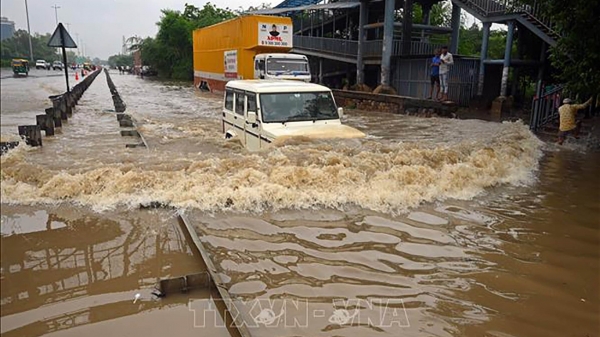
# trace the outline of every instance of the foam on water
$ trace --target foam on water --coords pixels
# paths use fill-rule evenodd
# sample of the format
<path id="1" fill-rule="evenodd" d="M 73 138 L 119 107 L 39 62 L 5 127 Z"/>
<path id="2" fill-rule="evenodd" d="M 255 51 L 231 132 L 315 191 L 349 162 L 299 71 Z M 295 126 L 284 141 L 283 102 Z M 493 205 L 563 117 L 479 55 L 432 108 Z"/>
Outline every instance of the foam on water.
<path id="1" fill-rule="evenodd" d="M 160 161 L 152 163 L 94 165 L 92 169 L 54 170 L 28 161 L 24 150 L 13 151 L 8 155 L 2 157 L 1 188 L 3 202 L 28 204 L 67 201 L 89 206 L 99 211 L 122 205 L 137 207 L 143 203 L 156 202 L 177 207 L 214 211 L 226 209 L 242 212 L 261 212 L 267 210 L 321 208 L 343 209 L 351 205 L 382 212 L 396 212 L 428 202 L 449 198 L 470 199 L 482 192 L 485 188 L 501 184 L 526 184 L 532 181 L 541 155 L 541 142 L 521 124 L 496 124 L 501 130 L 492 138 L 449 145 L 421 145 L 413 143 L 383 143 L 370 140 L 286 142 L 272 149 L 256 153 L 238 152 L 226 156 L 200 155 L 176 163 Z"/>

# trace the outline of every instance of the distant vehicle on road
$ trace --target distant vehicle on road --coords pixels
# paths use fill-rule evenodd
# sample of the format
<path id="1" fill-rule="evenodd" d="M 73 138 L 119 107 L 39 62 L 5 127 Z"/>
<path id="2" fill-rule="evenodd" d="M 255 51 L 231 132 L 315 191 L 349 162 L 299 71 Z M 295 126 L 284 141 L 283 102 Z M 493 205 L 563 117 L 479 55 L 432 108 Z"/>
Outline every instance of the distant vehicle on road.
<path id="1" fill-rule="evenodd" d="M 29 63 L 27 60 L 23 59 L 13 59 L 11 63 L 11 64 L 13 71 L 15 77 L 23 74 L 28 77 L 29 67 Z"/>
<path id="2" fill-rule="evenodd" d="M 283 139 L 295 137 L 304 137 L 316 139 L 333 138 L 360 138 L 365 137 L 365 133 L 346 125 L 342 124 L 340 119 L 343 115 L 343 109 L 337 107 L 330 89 L 321 85 L 291 80 L 236 80 L 226 83 L 222 119 L 222 131 L 227 139 L 231 138 L 238 139 L 248 150 L 253 151 L 270 147 L 272 142 L 278 139 Z"/>
<path id="3" fill-rule="evenodd" d="M 55 70 L 63 70 L 63 66 L 62 62 L 58 61 L 54 61 L 52 65 L 52 69 Z"/>
<path id="4" fill-rule="evenodd" d="M 50 69 L 50 64 L 44 60 L 37 60 L 36 63 L 36 69 Z"/>

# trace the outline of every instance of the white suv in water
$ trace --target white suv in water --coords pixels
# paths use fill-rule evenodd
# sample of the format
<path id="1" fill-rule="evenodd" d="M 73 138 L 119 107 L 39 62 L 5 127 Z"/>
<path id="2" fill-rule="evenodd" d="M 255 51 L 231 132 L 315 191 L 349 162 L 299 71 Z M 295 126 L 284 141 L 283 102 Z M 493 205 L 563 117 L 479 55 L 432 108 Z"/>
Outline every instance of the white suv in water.
<path id="1" fill-rule="evenodd" d="M 50 65 L 49 63 L 44 60 L 37 60 L 36 63 L 36 69 L 49 69 Z"/>
<path id="2" fill-rule="evenodd" d="M 226 138 L 237 138 L 248 150 L 256 150 L 268 147 L 276 139 L 301 136 L 309 138 L 360 138 L 365 137 L 364 133 L 356 129 L 342 124 L 340 120 L 343 114 L 343 109 L 337 107 L 330 89 L 320 85 L 291 80 L 235 80 L 227 83 L 225 93 L 222 120 L 222 128 Z"/>

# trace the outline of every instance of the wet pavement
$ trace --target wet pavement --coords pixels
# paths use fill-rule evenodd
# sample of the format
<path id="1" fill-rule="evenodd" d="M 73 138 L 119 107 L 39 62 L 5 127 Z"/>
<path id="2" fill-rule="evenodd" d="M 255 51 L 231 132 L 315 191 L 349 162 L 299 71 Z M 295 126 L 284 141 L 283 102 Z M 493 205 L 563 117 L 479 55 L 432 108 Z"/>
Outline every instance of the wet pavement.
<path id="1" fill-rule="evenodd" d="M 133 140 L 121 137 L 104 75 L 100 74 L 85 94 L 71 119 L 54 138 L 44 138 L 44 148 L 20 147 L 2 157 L 1 331 L 8 336 L 137 334 L 141 335 L 229 335 L 228 331 L 202 319 L 212 294 L 200 293 L 157 299 L 149 293 L 158 279 L 199 272 L 201 265 L 177 221 L 175 208 L 185 211 L 209 251 L 253 336 L 600 336 L 600 153 L 588 151 L 576 142 L 563 147 L 542 143 L 519 123 L 496 123 L 473 120 L 429 119 L 350 110 L 344 121 L 369 135 L 365 140 L 325 141 L 292 140 L 263 151 L 248 153 L 237 143 L 223 139 L 219 121 L 220 97 L 200 93 L 186 84 L 157 82 L 111 72 L 111 77 L 149 145 L 149 149 L 124 147 Z M 65 78 L 46 76 L 23 78 L 7 78 L 2 71 L 2 139 L 14 139 L 17 125 L 35 123 L 35 116 L 51 103 L 46 96 L 62 92 Z M 139 209 L 140 204 L 167 204 L 174 209 Z M 134 293 L 141 293 L 141 300 L 133 304 Z"/>

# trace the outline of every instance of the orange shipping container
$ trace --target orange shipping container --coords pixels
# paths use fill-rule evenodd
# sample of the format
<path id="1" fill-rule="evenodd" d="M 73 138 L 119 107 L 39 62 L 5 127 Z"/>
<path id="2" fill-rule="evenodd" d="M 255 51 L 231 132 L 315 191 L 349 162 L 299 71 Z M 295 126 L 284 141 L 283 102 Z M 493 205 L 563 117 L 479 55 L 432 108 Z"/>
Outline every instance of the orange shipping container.
<path id="1" fill-rule="evenodd" d="M 212 91 L 222 92 L 227 81 L 234 79 L 254 79 L 254 66 L 253 59 L 255 55 L 263 53 L 288 53 L 292 48 L 292 36 L 293 32 L 291 19 L 287 17 L 266 16 L 258 15 L 248 15 L 239 17 L 207 27 L 195 30 L 193 34 L 194 68 L 194 83 L 196 87 L 206 86 Z"/>

